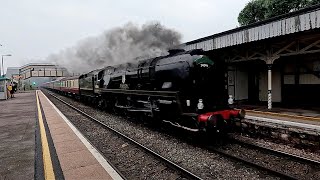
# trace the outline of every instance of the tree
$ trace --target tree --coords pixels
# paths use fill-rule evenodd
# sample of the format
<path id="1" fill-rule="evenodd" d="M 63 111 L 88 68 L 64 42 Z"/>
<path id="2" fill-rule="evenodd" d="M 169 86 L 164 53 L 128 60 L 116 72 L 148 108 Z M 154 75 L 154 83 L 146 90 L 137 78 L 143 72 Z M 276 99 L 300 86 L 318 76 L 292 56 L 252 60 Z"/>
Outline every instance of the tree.
<path id="1" fill-rule="evenodd" d="M 266 12 L 267 10 L 265 4 L 265 0 L 253 0 L 246 4 L 246 5 L 243 10 L 239 13 L 238 20 L 238 21 L 241 26 L 246 25 L 266 19 L 265 18 Z"/>
<path id="2" fill-rule="evenodd" d="M 241 26 L 250 24 L 256 22 L 257 22 L 270 18 L 280 15 L 295 11 L 312 5 L 319 4 L 320 0 L 251 0 L 243 9 L 239 14 L 238 19 L 238 21 Z"/>
<path id="3" fill-rule="evenodd" d="M 298 10 L 307 6 L 307 0 L 266 0 L 266 6 L 267 10 L 265 18 L 271 18 L 279 15 L 284 14 Z"/>
<path id="4" fill-rule="evenodd" d="M 311 0 L 313 1 L 309 1 L 308 5 L 313 5 L 320 4 L 320 0 Z"/>

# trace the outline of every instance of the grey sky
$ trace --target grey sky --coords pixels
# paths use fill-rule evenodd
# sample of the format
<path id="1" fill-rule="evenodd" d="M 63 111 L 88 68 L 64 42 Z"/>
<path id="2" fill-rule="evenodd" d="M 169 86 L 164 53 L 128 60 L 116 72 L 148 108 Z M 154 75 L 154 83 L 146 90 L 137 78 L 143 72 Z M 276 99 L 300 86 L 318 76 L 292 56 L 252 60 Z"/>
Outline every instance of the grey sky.
<path id="1" fill-rule="evenodd" d="M 1 0 L 0 13 L 0 20 L 1 24 L 0 33 L 0 42 L 3 46 L 0 49 L 0 54 L 12 54 L 12 57 L 5 57 L 5 69 L 9 66 L 20 66 L 26 63 L 33 62 L 37 62 L 44 59 L 50 54 L 59 52 L 61 50 L 73 46 L 80 40 L 90 36 L 97 36 L 106 30 L 132 22 L 140 25 L 150 21 L 158 21 L 164 26 L 175 29 L 183 35 L 183 42 L 192 40 L 234 28 L 238 25 L 237 20 L 238 14 L 249 0 L 163 0 L 159 1 L 143 0 L 36 0 Z"/>

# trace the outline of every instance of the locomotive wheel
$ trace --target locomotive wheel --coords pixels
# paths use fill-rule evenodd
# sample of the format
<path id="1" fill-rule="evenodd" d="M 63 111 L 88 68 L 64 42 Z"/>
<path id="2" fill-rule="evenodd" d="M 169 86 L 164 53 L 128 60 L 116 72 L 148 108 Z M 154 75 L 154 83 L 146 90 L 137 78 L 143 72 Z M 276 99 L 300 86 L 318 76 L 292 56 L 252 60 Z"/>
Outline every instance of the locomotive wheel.
<path id="1" fill-rule="evenodd" d="M 97 108 L 100 110 L 104 110 L 105 108 L 105 104 L 106 104 L 104 99 L 101 99 L 97 101 Z"/>

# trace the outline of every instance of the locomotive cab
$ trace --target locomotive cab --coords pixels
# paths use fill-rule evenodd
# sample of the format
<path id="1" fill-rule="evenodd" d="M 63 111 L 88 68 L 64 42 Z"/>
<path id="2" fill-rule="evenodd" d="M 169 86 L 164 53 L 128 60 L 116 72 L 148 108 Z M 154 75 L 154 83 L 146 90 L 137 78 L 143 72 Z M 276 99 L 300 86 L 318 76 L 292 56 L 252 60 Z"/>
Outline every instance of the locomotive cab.
<path id="1" fill-rule="evenodd" d="M 205 55 L 200 55 L 196 56 L 193 62 L 193 67 L 190 72 L 191 82 L 185 92 L 180 92 L 184 94 L 183 95 L 181 101 L 185 114 L 194 114 L 197 118 L 197 127 L 201 130 L 213 132 L 224 132 L 222 133 L 230 132 L 234 126 L 236 121 L 243 119 L 245 114 L 244 110 L 234 110 L 229 107 L 227 99 L 228 99 L 226 85 L 225 69 L 224 62 L 216 61 Z M 186 120 L 182 120 L 181 124 L 182 122 Z"/>
<path id="2" fill-rule="evenodd" d="M 206 55 L 201 55 L 195 56 L 192 64 L 192 68 L 190 68 L 190 73 L 189 80 L 184 89 L 184 91 L 180 91 L 183 95 L 184 106 L 187 112 L 195 112 L 199 113 L 218 110 L 227 108 L 228 105 L 226 99 L 227 90 L 225 88 L 225 84 L 224 69 L 221 62 L 214 61 Z"/>

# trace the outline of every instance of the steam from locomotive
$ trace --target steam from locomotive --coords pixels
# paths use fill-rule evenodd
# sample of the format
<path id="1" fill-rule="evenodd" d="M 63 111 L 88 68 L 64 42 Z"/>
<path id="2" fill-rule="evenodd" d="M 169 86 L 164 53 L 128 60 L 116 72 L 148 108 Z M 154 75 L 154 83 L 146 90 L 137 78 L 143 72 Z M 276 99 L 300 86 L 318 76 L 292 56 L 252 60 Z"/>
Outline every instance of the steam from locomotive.
<path id="1" fill-rule="evenodd" d="M 141 26 L 131 23 L 126 24 L 122 27 L 111 29 L 96 37 L 90 37 L 81 41 L 73 47 L 63 50 L 59 53 L 48 56 L 48 62 L 54 62 L 57 64 L 67 68 L 70 72 L 79 73 L 87 72 L 89 70 L 132 61 L 136 59 L 143 59 L 162 55 L 166 54 L 169 47 L 175 46 L 181 43 L 181 34 L 174 30 L 166 27 L 157 22 L 150 22 Z"/>

